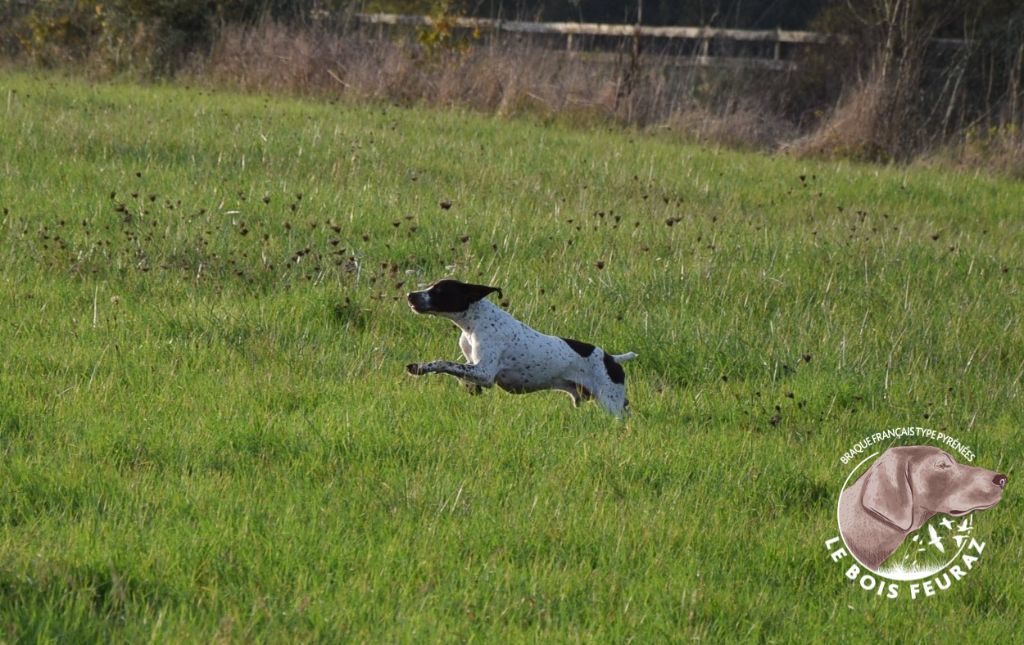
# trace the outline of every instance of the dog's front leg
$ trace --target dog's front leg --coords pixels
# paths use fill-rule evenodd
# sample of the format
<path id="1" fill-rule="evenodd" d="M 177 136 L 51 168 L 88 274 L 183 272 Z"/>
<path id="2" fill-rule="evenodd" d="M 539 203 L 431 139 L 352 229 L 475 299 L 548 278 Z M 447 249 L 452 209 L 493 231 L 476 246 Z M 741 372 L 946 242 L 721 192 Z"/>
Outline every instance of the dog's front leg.
<path id="1" fill-rule="evenodd" d="M 447 361 L 435 361 L 427 363 L 411 364 L 406 366 L 407 372 L 417 376 L 432 373 L 443 373 L 455 376 L 469 383 L 482 387 L 489 387 L 493 386 L 497 370 L 497 363 L 460 364 Z"/>

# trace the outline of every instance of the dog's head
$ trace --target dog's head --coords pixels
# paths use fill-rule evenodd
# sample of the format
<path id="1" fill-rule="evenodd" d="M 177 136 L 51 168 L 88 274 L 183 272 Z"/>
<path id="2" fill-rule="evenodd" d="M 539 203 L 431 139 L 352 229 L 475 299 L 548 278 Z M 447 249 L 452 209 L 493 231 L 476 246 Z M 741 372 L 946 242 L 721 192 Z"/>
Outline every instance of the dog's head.
<path id="1" fill-rule="evenodd" d="M 500 298 L 502 294 L 500 288 L 485 285 L 469 284 L 454 280 L 446 279 L 435 282 L 426 289 L 409 293 L 408 298 L 410 306 L 416 313 L 425 314 L 450 315 L 464 313 L 474 304 L 493 292 L 497 292 Z"/>
<path id="2" fill-rule="evenodd" d="M 929 446 L 890 447 L 867 471 L 861 499 L 863 507 L 888 523 L 904 532 L 913 530 L 915 518 L 926 518 L 938 513 L 961 517 L 973 511 L 992 507 L 1000 500 L 1007 481 L 1006 476 L 986 469 L 959 464 L 945 451 Z"/>

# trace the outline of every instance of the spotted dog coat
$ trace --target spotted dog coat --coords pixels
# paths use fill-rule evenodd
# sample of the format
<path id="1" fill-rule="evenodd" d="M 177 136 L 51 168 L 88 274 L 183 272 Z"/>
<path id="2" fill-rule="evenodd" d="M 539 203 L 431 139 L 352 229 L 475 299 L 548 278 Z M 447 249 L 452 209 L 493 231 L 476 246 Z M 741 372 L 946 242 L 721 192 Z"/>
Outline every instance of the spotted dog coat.
<path id="1" fill-rule="evenodd" d="M 576 406 L 582 400 L 595 399 L 608 411 L 619 417 L 629 414 L 625 388 L 625 373 L 620 363 L 636 358 L 635 352 L 613 355 L 588 343 L 543 334 L 531 328 L 485 298 L 489 293 L 502 291 L 496 287 L 468 284 L 453 280 L 440 280 L 424 290 L 408 294 L 409 304 L 416 313 L 436 315 L 451 319 L 462 331 L 458 344 L 468 363 L 462 364 L 442 360 L 406 365 L 410 374 L 446 373 L 478 387 L 490 387 L 495 384 L 510 393 L 525 393 L 543 390 L 558 390 L 568 394 Z"/>

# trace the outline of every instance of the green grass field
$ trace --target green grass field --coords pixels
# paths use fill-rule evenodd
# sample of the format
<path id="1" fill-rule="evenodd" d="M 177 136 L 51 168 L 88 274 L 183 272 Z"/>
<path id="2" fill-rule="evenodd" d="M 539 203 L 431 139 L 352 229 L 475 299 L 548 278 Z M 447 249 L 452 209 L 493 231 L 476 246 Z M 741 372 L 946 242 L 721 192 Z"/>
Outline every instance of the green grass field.
<path id="1" fill-rule="evenodd" d="M 306 102 L 185 88 L 86 83 L 57 76 L 1 72 L 0 94 L 0 641 L 532 641 L 924 641 L 1013 642 L 1022 632 L 1024 536 L 1017 513 L 1024 362 L 1024 184 L 982 176 L 760 156 L 685 146 L 625 131 L 580 131 L 542 122 L 504 121 L 467 113 Z M 828 556 L 824 541 L 836 534 L 834 504 L 847 471 L 838 457 L 863 436 L 894 426 L 923 426 L 954 434 L 1011 481 L 1001 504 L 975 517 L 985 556 L 967 578 L 935 598 L 890 601 L 859 589 Z M 640 355 L 626 367 L 633 417 L 618 423 L 593 403 L 577 409 L 560 393 L 470 395 L 451 377 L 408 377 L 406 362 L 459 357 L 456 329 L 443 320 L 413 315 L 404 301 L 406 291 L 443 276 L 502 286 L 509 311 L 537 329 Z"/>

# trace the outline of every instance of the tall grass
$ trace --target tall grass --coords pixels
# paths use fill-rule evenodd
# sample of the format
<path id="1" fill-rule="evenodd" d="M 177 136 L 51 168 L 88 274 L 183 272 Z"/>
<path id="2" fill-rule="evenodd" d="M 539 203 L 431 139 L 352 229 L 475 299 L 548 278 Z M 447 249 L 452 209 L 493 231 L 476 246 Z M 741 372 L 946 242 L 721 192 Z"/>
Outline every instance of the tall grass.
<path id="1" fill-rule="evenodd" d="M 0 75 L 0 455 L 0 630 L 11 641 L 551 640 L 572 641 L 885 639 L 920 641 L 939 623 L 950 638 L 1010 642 L 1018 632 L 1023 598 L 1014 561 L 1022 547 L 1015 517 L 1023 361 L 1021 184 L 995 178 L 745 154 L 676 145 L 628 131 L 585 132 L 538 121 L 505 121 L 469 112 L 330 104 L 191 88 L 84 83 L 55 75 Z M 844 474 L 837 457 L 864 434 L 895 425 L 924 425 L 954 433 L 977 452 L 979 464 L 1010 475 L 1006 499 L 977 519 L 986 555 L 966 579 L 937 599 L 885 602 L 846 582 L 822 546 L 835 533 L 834 501 Z M 412 286 L 446 275 L 501 285 L 513 314 L 539 329 L 640 353 L 627 372 L 634 417 L 618 424 L 592 404 L 576 410 L 558 394 L 469 396 L 450 378 L 411 379 L 401 368 L 410 361 L 459 356 L 453 327 L 412 314 L 401 298 Z"/>

